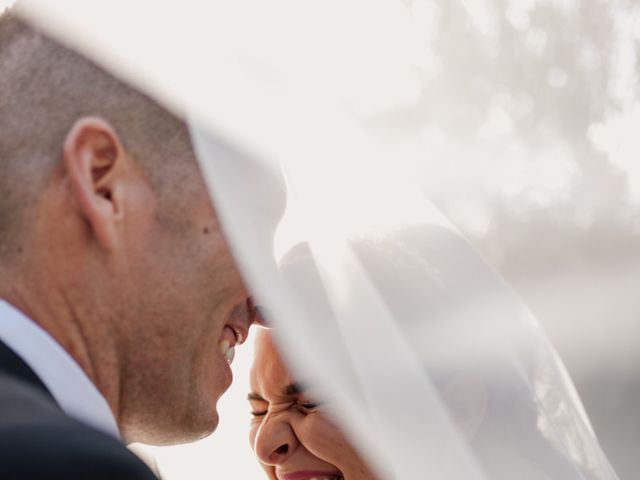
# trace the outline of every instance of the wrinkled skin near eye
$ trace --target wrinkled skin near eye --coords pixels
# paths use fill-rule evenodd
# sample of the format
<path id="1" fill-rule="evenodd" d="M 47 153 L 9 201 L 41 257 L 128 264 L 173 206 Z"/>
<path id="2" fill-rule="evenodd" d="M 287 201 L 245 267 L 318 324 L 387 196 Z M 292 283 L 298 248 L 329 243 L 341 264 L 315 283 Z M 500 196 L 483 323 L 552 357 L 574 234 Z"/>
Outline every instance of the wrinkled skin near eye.
<path id="1" fill-rule="evenodd" d="M 326 407 L 309 397 L 303 385 L 295 382 L 288 373 L 277 352 L 270 331 L 260 331 L 256 341 L 256 354 L 251 374 L 251 392 L 249 396 L 253 418 L 251 423 L 250 440 L 259 461 L 271 480 L 308 480 L 312 479 L 331 480 L 376 480 L 374 476 L 340 430 L 325 416 Z"/>

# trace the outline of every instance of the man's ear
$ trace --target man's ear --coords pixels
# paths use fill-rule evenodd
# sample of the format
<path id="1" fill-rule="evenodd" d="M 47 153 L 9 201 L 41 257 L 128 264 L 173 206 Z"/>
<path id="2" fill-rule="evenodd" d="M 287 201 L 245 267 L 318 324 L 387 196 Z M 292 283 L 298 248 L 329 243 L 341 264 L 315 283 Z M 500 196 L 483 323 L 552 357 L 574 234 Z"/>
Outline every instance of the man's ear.
<path id="1" fill-rule="evenodd" d="M 72 193 L 81 214 L 91 227 L 96 239 L 102 248 L 111 251 L 118 245 L 117 226 L 123 215 L 123 199 L 121 180 L 126 169 L 127 155 L 117 134 L 108 122 L 96 117 L 83 117 L 76 122 L 66 136 L 63 151 L 64 165 Z"/>

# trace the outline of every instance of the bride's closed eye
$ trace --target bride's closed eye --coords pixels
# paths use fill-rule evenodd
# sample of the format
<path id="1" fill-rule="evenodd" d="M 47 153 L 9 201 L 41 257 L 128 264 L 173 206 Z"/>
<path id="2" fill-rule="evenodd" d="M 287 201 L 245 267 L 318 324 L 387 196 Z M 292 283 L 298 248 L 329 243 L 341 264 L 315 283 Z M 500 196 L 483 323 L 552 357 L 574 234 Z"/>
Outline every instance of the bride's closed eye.
<path id="1" fill-rule="evenodd" d="M 316 411 L 320 404 L 317 402 L 298 400 L 296 403 L 297 408 L 303 413 L 306 414 L 312 413 L 312 412 Z"/>
<path id="2" fill-rule="evenodd" d="M 251 414 L 254 418 L 264 416 L 268 411 L 269 403 L 261 396 L 254 392 L 249 393 L 247 398 L 250 403 L 251 407 Z"/>
<path id="3" fill-rule="evenodd" d="M 316 402 L 304 401 L 297 401 L 291 405 L 294 406 L 302 413 L 307 414 L 314 412 L 320 405 Z M 253 408 L 250 412 L 253 418 L 261 417 L 265 416 L 268 412 L 268 408 Z"/>

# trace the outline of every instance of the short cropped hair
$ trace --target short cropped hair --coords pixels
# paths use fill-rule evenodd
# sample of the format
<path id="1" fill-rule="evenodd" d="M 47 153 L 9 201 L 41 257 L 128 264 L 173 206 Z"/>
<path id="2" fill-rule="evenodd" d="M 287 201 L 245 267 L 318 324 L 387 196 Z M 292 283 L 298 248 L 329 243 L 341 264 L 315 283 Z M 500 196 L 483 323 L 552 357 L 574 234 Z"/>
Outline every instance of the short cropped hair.
<path id="1" fill-rule="evenodd" d="M 102 117 L 112 125 L 120 137 L 126 149 L 147 174 L 152 185 L 157 190 L 162 190 L 168 176 L 158 171 L 162 162 L 177 156 L 185 157 L 185 149 L 191 149 L 187 129 L 184 123 L 148 97 L 120 81 L 89 60 L 46 36 L 7 10 L 0 17 L 0 261 L 4 260 L 16 245 L 29 213 L 29 208 L 62 158 L 62 148 L 66 135 L 77 119 L 89 115 Z"/>

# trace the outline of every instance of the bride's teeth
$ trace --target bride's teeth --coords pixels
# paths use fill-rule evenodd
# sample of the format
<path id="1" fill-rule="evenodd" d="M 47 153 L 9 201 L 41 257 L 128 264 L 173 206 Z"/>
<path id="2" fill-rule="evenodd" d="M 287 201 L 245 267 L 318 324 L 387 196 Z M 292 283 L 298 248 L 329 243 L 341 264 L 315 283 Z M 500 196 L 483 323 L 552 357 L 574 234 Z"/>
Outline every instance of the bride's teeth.
<path id="1" fill-rule="evenodd" d="M 227 359 L 228 364 L 230 364 L 232 363 L 235 356 L 235 348 L 233 347 L 229 347 L 226 352 L 225 355 L 226 361 Z"/>
<path id="2" fill-rule="evenodd" d="M 234 331 L 236 338 L 236 342 L 237 344 L 241 344 L 242 343 L 244 339 L 242 334 L 240 332 L 236 331 Z"/>

